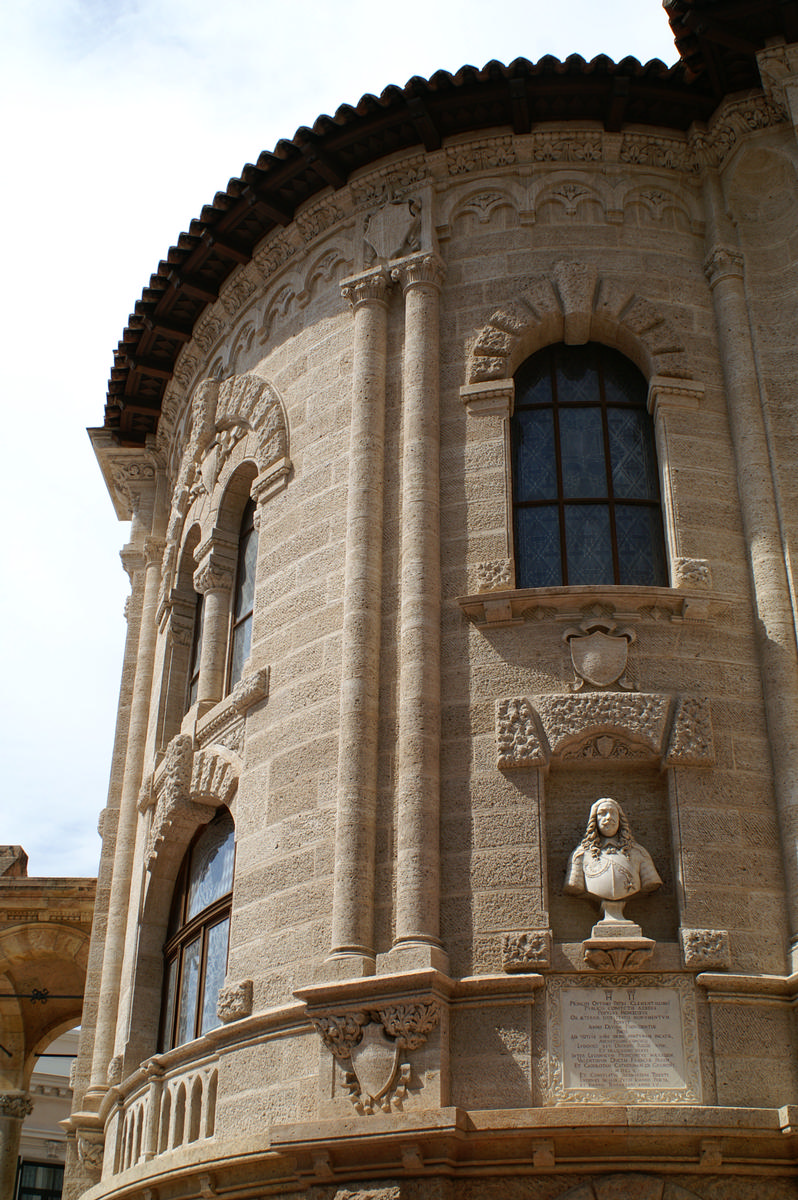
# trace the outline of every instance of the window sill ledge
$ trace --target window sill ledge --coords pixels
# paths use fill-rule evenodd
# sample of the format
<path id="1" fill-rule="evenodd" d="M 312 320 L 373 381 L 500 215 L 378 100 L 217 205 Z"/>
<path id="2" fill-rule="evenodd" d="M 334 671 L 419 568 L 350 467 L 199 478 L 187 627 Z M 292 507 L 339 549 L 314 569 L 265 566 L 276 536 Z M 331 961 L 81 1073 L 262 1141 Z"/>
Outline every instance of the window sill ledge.
<path id="1" fill-rule="evenodd" d="M 734 603 L 731 597 L 698 588 L 680 588 L 614 585 L 515 589 L 487 591 L 455 599 L 464 615 L 480 629 L 496 629 L 543 619 L 576 622 L 584 618 L 586 608 L 594 605 L 609 611 L 615 621 L 632 622 L 641 620 L 644 614 L 649 618 L 676 623 L 711 623 Z"/>

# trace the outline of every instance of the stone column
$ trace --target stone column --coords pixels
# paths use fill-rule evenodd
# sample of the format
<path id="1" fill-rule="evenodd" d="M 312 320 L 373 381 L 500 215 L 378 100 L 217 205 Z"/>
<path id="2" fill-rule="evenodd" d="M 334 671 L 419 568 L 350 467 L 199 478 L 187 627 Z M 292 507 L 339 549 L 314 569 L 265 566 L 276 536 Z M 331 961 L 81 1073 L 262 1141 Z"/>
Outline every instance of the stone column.
<path id="1" fill-rule="evenodd" d="M 137 804 L 143 769 L 149 720 L 153 670 L 158 625 L 157 613 L 161 566 L 165 544 L 161 533 L 164 522 L 162 516 L 167 502 L 164 475 L 159 471 L 157 475 L 157 488 L 149 498 L 152 517 L 151 533 L 143 538 L 140 546 L 144 560 L 144 583 L 135 677 L 130 711 L 123 783 L 121 793 L 112 879 L 111 884 L 92 1062 L 91 1083 L 85 1097 L 85 1107 L 95 1111 L 107 1089 L 106 1075 L 109 1062 L 113 1054 L 120 984 L 125 948 L 125 935 L 132 881 L 131 877 L 138 818 Z"/>
<path id="2" fill-rule="evenodd" d="M 798 664 L 795 623 L 785 563 L 776 492 L 764 422 L 744 284 L 744 261 L 728 218 L 717 172 L 705 167 L 704 181 L 708 251 L 704 269 L 712 294 L 726 391 L 727 407 L 737 467 L 737 478 L 752 586 L 761 673 L 779 813 L 792 952 L 792 971 L 798 970 Z"/>
<path id="3" fill-rule="evenodd" d="M 231 595 L 235 572 L 235 548 L 213 542 L 199 549 L 205 553 L 194 575 L 194 588 L 204 594 L 202 638 L 199 669 L 198 692 L 199 712 L 200 716 L 221 699 L 225 690 L 225 675 L 230 619 Z"/>
<path id="4" fill-rule="evenodd" d="M 352 413 L 350 439 L 342 655 L 342 663 L 333 916 L 331 956 L 345 973 L 370 974 L 374 972 L 374 940 L 373 933 L 377 774 L 383 511 L 384 442 L 388 292 L 391 280 L 382 268 L 343 282 L 342 295 L 352 303 L 354 322 Z"/>
<path id="5" fill-rule="evenodd" d="M 434 966 L 444 970 L 448 967 L 439 940 L 439 873 L 440 628 L 439 363 L 439 301 L 444 266 L 436 254 L 421 254 L 398 261 L 391 276 L 402 285 L 405 301 L 405 336 L 403 366 L 402 530 L 401 555 L 400 677 L 397 764 L 397 891 L 395 941 L 391 956 L 397 967 Z"/>
<path id="6" fill-rule="evenodd" d="M 655 376 L 650 380 L 647 405 L 653 419 L 666 540 L 668 552 L 671 585 L 676 587 L 678 575 L 678 565 L 682 558 L 682 550 L 679 526 L 676 517 L 677 509 L 669 443 L 674 423 L 678 432 L 689 430 L 690 415 L 696 413 L 704 393 L 703 384 L 687 380 Z"/>
<path id="7" fill-rule="evenodd" d="M 22 1124 L 25 1117 L 33 1111 L 33 1102 L 27 1093 L 19 1091 L 0 1093 L 0 1196 L 10 1198 L 15 1194 L 14 1190 Z"/>

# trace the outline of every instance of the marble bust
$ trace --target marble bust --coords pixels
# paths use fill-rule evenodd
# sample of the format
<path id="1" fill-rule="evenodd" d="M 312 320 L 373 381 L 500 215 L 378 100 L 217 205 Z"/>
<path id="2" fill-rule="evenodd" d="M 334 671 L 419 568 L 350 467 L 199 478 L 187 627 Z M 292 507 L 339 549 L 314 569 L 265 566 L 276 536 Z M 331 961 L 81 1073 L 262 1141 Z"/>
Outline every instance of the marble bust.
<path id="1" fill-rule="evenodd" d="M 635 841 L 629 823 L 621 806 L 612 798 L 602 797 L 592 805 L 585 833 L 580 844 L 570 856 L 563 892 L 569 895 L 584 895 L 601 903 L 603 921 L 624 922 L 623 905 L 629 898 L 651 892 L 661 886 L 662 881 L 647 850 Z"/>

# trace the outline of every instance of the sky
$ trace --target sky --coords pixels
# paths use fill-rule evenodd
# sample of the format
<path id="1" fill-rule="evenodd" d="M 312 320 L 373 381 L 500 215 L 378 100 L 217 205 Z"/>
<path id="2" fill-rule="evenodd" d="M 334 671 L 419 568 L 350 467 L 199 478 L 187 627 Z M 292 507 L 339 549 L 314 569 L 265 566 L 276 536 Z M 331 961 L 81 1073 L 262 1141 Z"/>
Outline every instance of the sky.
<path id="1" fill-rule="evenodd" d="M 14 0 L 0 12 L 0 96 L 2 100 L 0 218 L 5 283 L 0 298 L 0 395 L 6 432 L 0 499 L 5 517 L 0 596 L 0 843 L 22 845 L 29 854 L 29 875 L 96 875 L 99 857 L 97 816 L 105 804 L 125 630 L 123 611 L 129 585 L 118 556 L 130 527 L 117 521 L 85 430 L 101 424 L 113 350 L 144 286 L 179 234 L 243 166 L 323 113 L 419 75 L 523 57 L 535 61 L 545 54 L 675 59 L 672 37 L 659 0 L 545 0 L 506 0 L 494 11 L 482 0 L 405 0 L 399 5 L 351 0 L 335 5 L 309 0 L 224 0 Z"/>

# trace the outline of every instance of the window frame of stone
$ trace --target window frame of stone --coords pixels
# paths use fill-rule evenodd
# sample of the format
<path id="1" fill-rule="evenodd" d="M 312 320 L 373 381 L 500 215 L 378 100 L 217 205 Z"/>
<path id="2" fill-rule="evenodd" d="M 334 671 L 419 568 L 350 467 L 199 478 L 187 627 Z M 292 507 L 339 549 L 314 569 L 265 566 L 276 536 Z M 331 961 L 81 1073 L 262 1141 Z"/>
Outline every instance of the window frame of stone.
<path id="1" fill-rule="evenodd" d="M 232 904 L 232 893 L 235 865 L 235 824 L 229 809 L 221 805 L 211 821 L 197 829 L 182 859 L 173 891 L 166 939 L 163 946 L 163 973 L 158 1041 L 159 1052 L 163 1053 L 194 1040 L 221 1024 L 214 1005 L 212 1023 L 202 1029 L 209 968 L 214 967 L 216 976 L 223 982 L 229 953 L 229 927 Z M 214 897 L 206 906 L 187 919 L 187 908 L 190 898 L 195 854 L 204 837 L 214 824 L 223 821 L 226 817 L 229 822 L 229 832 L 222 845 L 226 846 L 232 835 L 232 858 L 230 868 L 230 890 Z M 199 939 L 200 951 L 196 969 L 197 985 L 192 1028 L 186 1037 L 178 1041 L 186 953 Z M 223 963 L 221 971 L 209 945 L 209 934 L 226 920 L 227 924 Z M 175 963 L 174 975 L 170 972 Z"/>
<path id="2" fill-rule="evenodd" d="M 199 678 L 202 642 L 203 624 L 204 596 L 202 592 L 196 592 L 196 597 L 192 635 L 187 671 L 186 694 L 186 712 L 190 709 L 196 701 L 198 697 Z"/>
<path id="3" fill-rule="evenodd" d="M 257 505 L 251 495 L 245 503 L 239 528 L 235 578 L 231 594 L 230 628 L 228 642 L 225 695 L 229 694 L 240 680 L 251 650 L 251 640 L 255 598 L 258 548 Z M 254 542 L 254 547 L 252 575 L 248 580 L 246 574 L 247 553 Z M 241 633 L 243 637 L 246 650 L 236 667 L 237 640 Z"/>
<path id="4" fill-rule="evenodd" d="M 512 540 L 517 588 L 592 586 L 668 586 L 669 569 L 654 426 L 647 410 L 648 383 L 633 361 L 616 349 L 593 341 L 579 345 L 554 342 L 526 358 L 514 373 L 515 401 L 509 427 Z M 598 415 L 600 453 L 596 457 L 602 459 L 605 490 L 591 495 L 569 494 L 566 488 L 562 428 L 568 415 L 579 411 L 592 412 Z M 519 498 L 519 462 L 524 426 L 532 413 L 541 414 L 541 426 L 550 413 L 551 460 L 548 464 L 549 485 L 546 495 Z M 613 577 L 587 578 L 569 572 L 569 537 L 572 550 L 580 525 L 579 508 L 604 514 Z M 559 556 L 559 578 L 544 580 L 530 576 L 531 567 L 522 554 L 524 539 L 519 525 L 524 513 L 539 511 L 555 514 Z M 621 440 L 611 434 L 616 412 L 636 413 L 643 466 L 635 486 L 645 494 L 614 495 L 615 455 Z M 646 525 L 652 570 L 651 578 L 623 578 L 627 566 L 619 546 L 618 521 L 621 510 L 627 515 L 636 510 L 650 513 L 648 522 L 634 518 L 640 530 Z M 576 395 L 579 361 L 584 365 L 583 380 L 592 372 L 595 380 L 590 395 Z M 527 381 L 537 368 L 537 383 L 531 386 Z M 563 386 L 569 387 L 569 394 L 562 395 Z M 615 395 L 609 395 L 610 381 Z"/>

